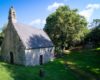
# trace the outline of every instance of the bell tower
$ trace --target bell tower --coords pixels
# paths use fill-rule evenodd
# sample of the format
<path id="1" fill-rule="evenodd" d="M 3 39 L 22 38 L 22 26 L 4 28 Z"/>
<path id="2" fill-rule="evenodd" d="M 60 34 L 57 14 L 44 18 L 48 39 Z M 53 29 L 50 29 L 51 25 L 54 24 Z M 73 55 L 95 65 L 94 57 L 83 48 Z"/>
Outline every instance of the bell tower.
<path id="1" fill-rule="evenodd" d="M 14 6 L 12 6 L 9 11 L 8 22 L 16 23 L 17 22 L 16 17 L 16 13 L 13 7 Z"/>

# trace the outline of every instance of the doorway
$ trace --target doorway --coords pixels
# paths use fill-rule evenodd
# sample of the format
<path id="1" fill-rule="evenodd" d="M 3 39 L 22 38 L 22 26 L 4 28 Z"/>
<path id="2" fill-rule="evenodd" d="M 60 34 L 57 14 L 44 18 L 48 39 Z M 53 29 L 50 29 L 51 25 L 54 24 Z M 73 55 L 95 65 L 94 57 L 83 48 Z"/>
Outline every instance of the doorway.
<path id="1" fill-rule="evenodd" d="M 43 55 L 40 55 L 39 62 L 41 66 L 43 63 Z"/>
<path id="2" fill-rule="evenodd" d="M 13 52 L 10 52 L 10 63 L 13 64 L 14 64 L 14 57 Z"/>

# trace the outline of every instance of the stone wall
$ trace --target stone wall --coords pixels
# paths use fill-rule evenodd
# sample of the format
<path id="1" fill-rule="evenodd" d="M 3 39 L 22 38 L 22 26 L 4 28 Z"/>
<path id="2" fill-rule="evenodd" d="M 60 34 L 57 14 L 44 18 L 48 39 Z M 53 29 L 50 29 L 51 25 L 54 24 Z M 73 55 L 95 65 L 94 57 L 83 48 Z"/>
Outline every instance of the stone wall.
<path id="1" fill-rule="evenodd" d="M 5 33 L 5 37 L 3 42 L 1 52 L 1 56 L 3 61 L 10 62 L 10 57 L 11 59 L 10 54 L 10 52 L 12 52 L 14 57 L 14 64 L 25 64 L 25 54 L 23 53 L 25 53 L 24 49 L 25 49 L 18 35 L 17 34 L 17 33 L 14 28 L 12 24 L 10 23 L 8 23 L 8 25 L 4 33 Z"/>
<path id="2" fill-rule="evenodd" d="M 29 50 L 25 50 L 26 60 L 26 66 L 30 66 L 39 65 L 40 62 L 39 61 L 40 55 L 43 55 L 43 63 L 45 63 L 49 61 L 54 59 L 54 47 L 49 47 L 51 48 L 42 48 Z"/>

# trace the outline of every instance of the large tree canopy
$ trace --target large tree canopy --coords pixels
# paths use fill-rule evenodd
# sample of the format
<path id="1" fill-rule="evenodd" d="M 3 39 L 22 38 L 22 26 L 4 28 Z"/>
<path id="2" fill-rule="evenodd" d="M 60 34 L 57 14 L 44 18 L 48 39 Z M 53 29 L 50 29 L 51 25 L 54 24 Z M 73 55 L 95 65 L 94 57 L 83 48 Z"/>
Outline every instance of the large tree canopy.
<path id="1" fill-rule="evenodd" d="M 78 42 L 83 39 L 85 33 L 87 29 L 86 27 L 87 25 L 86 19 L 82 16 L 81 16 L 78 14 L 76 9 L 72 10 L 67 6 L 62 6 L 60 7 L 53 13 L 48 16 L 46 20 L 46 24 L 44 28 L 44 29 L 53 41 L 55 45 L 56 46 L 58 47 L 59 46 L 64 48 L 65 47 L 71 46 L 77 42 Z"/>

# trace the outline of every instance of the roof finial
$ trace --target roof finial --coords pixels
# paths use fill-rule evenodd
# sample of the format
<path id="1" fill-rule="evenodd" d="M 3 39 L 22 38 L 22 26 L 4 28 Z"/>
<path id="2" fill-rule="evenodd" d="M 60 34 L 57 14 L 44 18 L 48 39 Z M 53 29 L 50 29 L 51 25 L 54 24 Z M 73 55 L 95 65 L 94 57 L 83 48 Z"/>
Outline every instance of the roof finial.
<path id="1" fill-rule="evenodd" d="M 16 13 L 13 7 L 12 5 L 9 11 L 9 17 L 8 18 L 9 22 L 17 23 L 16 22 Z"/>

